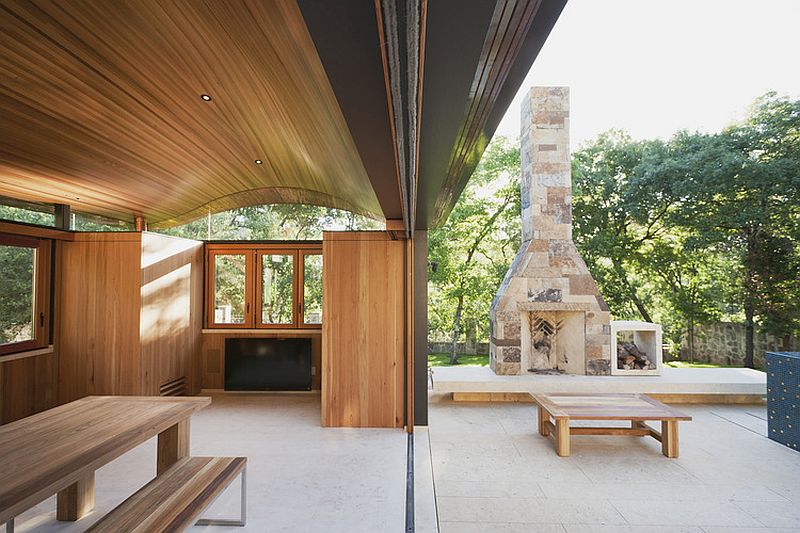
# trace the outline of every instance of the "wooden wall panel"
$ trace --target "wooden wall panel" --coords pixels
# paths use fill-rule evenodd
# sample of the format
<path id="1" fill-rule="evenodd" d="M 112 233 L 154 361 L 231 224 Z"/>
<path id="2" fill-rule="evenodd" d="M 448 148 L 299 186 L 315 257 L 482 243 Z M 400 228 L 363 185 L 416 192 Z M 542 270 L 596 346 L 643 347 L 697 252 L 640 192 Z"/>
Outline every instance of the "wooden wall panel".
<path id="1" fill-rule="evenodd" d="M 237 337 L 286 338 L 311 338 L 312 366 L 315 370 L 312 376 L 312 390 L 319 390 L 321 386 L 322 333 L 318 330 L 272 330 L 266 329 L 255 331 L 207 332 L 202 335 L 202 347 L 200 361 L 202 380 L 202 389 L 216 389 L 220 390 L 224 388 L 224 352 L 225 338 Z"/>
<path id="2" fill-rule="evenodd" d="M 141 307 L 140 329 L 142 370 L 141 377 L 141 395 L 158 395 L 160 386 L 169 381 L 185 376 L 187 383 L 187 392 L 191 394 L 199 392 L 199 368 L 196 363 L 201 344 L 203 293 L 203 246 L 201 242 L 144 232 L 142 236 Z"/>
<path id="3" fill-rule="evenodd" d="M 140 298 L 141 233 L 99 233 L 95 234 L 76 234 L 76 241 L 60 243 L 61 284 L 58 289 L 60 305 L 58 309 L 59 401 L 63 403 L 91 394 L 138 394 L 140 389 Z"/>
<path id="4" fill-rule="evenodd" d="M 405 241 L 391 239 L 387 233 L 379 232 L 326 233 L 323 240 L 323 254 L 324 260 L 323 289 L 322 416 L 322 426 L 371 427 L 404 427 L 405 277 Z"/>
<path id="5" fill-rule="evenodd" d="M 0 424 L 5 424 L 29 416 L 57 405 L 56 387 L 58 366 L 56 353 L 49 353 L 0 363 Z"/>

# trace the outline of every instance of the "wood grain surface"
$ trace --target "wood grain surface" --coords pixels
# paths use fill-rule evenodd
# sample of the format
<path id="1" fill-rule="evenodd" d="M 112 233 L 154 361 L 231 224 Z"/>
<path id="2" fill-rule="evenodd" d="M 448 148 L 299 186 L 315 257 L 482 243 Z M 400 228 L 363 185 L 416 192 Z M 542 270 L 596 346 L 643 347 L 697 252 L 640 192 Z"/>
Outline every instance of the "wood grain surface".
<path id="1" fill-rule="evenodd" d="M 182 459 L 167 471 L 154 479 L 88 529 L 89 533 L 158 533 L 182 531 L 194 524 L 200 515 L 245 468 L 247 459 L 243 457 L 193 457 Z"/>
<path id="2" fill-rule="evenodd" d="M 90 396 L 37 414 L 0 427 L 0 455 L 4 464 L 0 471 L 0 524 L 5 522 L 48 497 L 87 477 L 97 469 L 149 439 L 188 418 L 196 411 L 210 404 L 212 399 L 205 397 L 165 398 L 155 397 L 114 397 Z"/>
<path id="3" fill-rule="evenodd" d="M 387 232 L 357 232 L 339 233 L 325 232 L 323 242 L 324 271 L 323 276 L 322 385 L 322 425 L 354 427 L 404 427 L 405 370 L 404 360 L 405 350 L 405 241 L 391 239 Z"/>
<path id="4" fill-rule="evenodd" d="M 128 220 L 143 214 L 151 227 L 173 225 L 217 211 L 261 203 L 306 203 L 324 205 L 381 216 L 377 200 L 297 4 L 280 0 L 173 1 L 75 2 L 9 0 L 0 4 L 0 73 L 0 194 L 22 199 L 71 204 L 73 208 Z M 202 101 L 201 94 L 211 95 L 212 101 Z"/>

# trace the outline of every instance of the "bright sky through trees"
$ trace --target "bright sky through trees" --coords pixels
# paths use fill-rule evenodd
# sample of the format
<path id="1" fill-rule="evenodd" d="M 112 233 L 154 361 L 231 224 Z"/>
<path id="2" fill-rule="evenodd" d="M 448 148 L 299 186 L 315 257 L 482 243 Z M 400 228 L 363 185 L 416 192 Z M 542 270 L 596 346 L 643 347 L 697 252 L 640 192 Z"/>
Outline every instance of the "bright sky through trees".
<path id="1" fill-rule="evenodd" d="M 743 117 L 754 98 L 772 90 L 793 97 L 800 97 L 800 0 L 592 0 L 570 0 L 496 133 L 514 138 L 519 135 L 520 101 L 532 85 L 566 85 L 571 87 L 571 139 L 573 147 L 611 128 L 625 129 L 635 138 L 667 138 L 680 129 L 714 132 Z"/>

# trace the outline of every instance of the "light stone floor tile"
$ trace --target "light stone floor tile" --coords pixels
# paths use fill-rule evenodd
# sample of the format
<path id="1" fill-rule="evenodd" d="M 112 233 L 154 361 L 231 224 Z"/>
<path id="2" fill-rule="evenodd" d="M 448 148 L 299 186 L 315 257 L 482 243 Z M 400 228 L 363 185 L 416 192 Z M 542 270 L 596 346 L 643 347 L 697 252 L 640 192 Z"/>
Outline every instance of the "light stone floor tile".
<path id="1" fill-rule="evenodd" d="M 568 524 L 564 526 L 567 533 L 704 533 L 702 528 L 690 526 L 686 527 L 678 526 L 622 526 L 588 525 Z"/>
<path id="2" fill-rule="evenodd" d="M 797 529 L 793 528 L 792 529 L 769 527 L 713 527 L 707 526 L 701 529 L 706 533 L 797 533 Z"/>
<path id="3" fill-rule="evenodd" d="M 800 506 L 793 502 L 740 501 L 735 504 L 764 525 L 764 526 L 776 528 L 789 528 L 800 532 Z M 800 478 L 797 478 L 798 484 L 800 484 Z"/>
<path id="4" fill-rule="evenodd" d="M 430 449 L 430 443 L 427 428 L 417 427 L 414 434 L 414 478 L 415 492 L 414 496 L 415 502 L 415 533 L 438 533 L 438 523 Z"/>
<path id="5" fill-rule="evenodd" d="M 440 529 L 441 533 L 565 533 L 564 525 L 556 524 L 506 523 L 481 523 L 459 522 L 451 521 L 453 522 L 442 522 Z"/>
<path id="6" fill-rule="evenodd" d="M 628 525 L 620 513 L 606 500 L 591 501 L 546 499 L 542 498 L 490 498 L 438 497 L 439 520 L 443 522 L 451 521 L 544 524 L 569 523 Z"/>
<path id="7" fill-rule="evenodd" d="M 231 533 L 235 531 L 310 533 L 316 532 L 347 533 L 401 531 L 405 522 L 406 433 L 400 430 L 320 428 L 320 399 L 318 395 L 226 394 L 214 395 L 212 405 L 192 417 L 191 451 L 193 455 L 242 455 L 248 457 L 248 522 L 245 528 L 217 527 L 196 527 L 189 530 L 204 533 Z M 155 443 L 153 439 L 102 468 L 96 473 L 96 511 L 76 523 L 58 523 L 54 518 L 55 498 L 50 498 L 17 518 L 16 531 L 71 532 L 82 531 L 155 475 Z M 236 517 L 239 509 L 239 484 L 237 480 L 206 512 L 205 516 Z"/>
<path id="8" fill-rule="evenodd" d="M 538 436 L 536 408 L 528 404 L 454 403 L 443 394 L 430 395 L 430 443 L 441 530 L 473 532 L 536 531 L 535 526 L 558 532 L 554 525 L 559 522 L 567 532 L 718 533 L 729 531 L 735 533 L 800 531 L 800 454 L 763 437 L 764 408 L 747 406 L 691 405 L 678 407 L 694 418 L 692 422 L 680 423 L 680 458 L 673 460 L 663 457 L 659 442 L 646 438 L 580 436 L 571 438 L 571 457 L 557 458 L 553 439 Z M 484 433 L 478 429 L 482 423 L 488 428 Z"/>
<path id="9" fill-rule="evenodd" d="M 612 503 L 615 507 L 631 525 L 680 526 L 756 526 L 763 525 L 743 511 L 731 502 L 720 503 L 714 502 L 702 502 L 686 501 L 670 502 L 649 500 L 645 502 L 640 498 L 633 500 L 613 499 Z"/>

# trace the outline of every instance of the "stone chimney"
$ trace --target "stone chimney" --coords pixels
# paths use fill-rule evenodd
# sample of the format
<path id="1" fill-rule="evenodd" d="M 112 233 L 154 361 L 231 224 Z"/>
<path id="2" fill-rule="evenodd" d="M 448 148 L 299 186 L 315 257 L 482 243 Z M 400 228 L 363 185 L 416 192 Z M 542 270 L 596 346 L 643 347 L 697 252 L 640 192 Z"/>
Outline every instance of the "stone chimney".
<path id="1" fill-rule="evenodd" d="M 572 240 L 572 191 L 569 140 L 569 89 L 565 87 L 533 87 L 523 102 L 521 117 L 521 162 L 522 244 L 493 301 L 490 314 L 491 324 L 490 355 L 491 368 L 498 374 L 560 373 L 609 375 L 611 362 L 610 313 L 587 267 Z"/>

